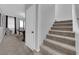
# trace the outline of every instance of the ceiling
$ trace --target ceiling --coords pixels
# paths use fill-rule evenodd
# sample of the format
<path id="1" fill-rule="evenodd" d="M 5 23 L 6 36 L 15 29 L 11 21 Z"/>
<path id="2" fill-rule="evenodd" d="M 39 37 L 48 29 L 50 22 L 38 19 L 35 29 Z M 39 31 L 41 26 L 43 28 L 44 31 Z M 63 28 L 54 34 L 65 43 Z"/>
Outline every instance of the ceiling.
<path id="1" fill-rule="evenodd" d="M 0 12 L 4 14 L 5 15 L 7 15 L 20 18 L 25 18 L 25 7 L 26 9 L 31 5 L 29 4 L 25 4 L 27 5 L 23 4 L 0 4 Z"/>

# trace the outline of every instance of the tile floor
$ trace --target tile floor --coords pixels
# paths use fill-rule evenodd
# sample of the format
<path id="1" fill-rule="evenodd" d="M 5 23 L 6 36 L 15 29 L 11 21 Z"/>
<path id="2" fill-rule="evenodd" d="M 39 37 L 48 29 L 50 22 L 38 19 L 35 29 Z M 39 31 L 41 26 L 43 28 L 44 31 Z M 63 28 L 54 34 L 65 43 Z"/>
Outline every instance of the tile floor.
<path id="1" fill-rule="evenodd" d="M 7 37 L 6 35 L 0 44 L 0 55 L 33 55 L 33 53 L 29 48 L 25 46 L 24 42 L 20 41 L 22 40 L 16 39 L 18 38 L 14 35 L 7 35 Z"/>

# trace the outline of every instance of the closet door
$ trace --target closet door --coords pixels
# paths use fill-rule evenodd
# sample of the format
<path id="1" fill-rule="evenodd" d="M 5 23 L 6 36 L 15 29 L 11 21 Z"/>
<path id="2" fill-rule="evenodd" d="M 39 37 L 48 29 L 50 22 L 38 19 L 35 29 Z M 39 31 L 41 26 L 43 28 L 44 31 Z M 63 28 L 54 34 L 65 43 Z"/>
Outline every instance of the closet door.
<path id="1" fill-rule="evenodd" d="M 33 50 L 34 48 L 35 50 L 35 27 L 36 15 L 36 8 L 35 7 L 37 6 L 34 5 L 32 6 L 28 9 L 26 11 L 26 45 Z"/>

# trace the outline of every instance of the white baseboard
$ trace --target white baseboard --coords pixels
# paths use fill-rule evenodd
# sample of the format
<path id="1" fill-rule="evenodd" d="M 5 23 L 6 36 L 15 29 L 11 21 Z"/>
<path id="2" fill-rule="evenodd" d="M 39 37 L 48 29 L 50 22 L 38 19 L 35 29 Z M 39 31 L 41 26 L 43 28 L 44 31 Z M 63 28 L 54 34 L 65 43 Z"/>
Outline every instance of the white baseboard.
<path id="1" fill-rule="evenodd" d="M 28 46 L 26 45 L 28 44 L 25 44 L 27 47 L 33 51 L 39 52 L 40 50 L 40 48 L 36 49 L 33 49 Z"/>
<path id="2" fill-rule="evenodd" d="M 26 46 L 33 51 L 34 49 L 29 47 L 25 42 L 25 44 Z"/>
<path id="3" fill-rule="evenodd" d="M 35 49 L 36 52 L 39 52 L 41 50 L 39 49 Z"/>

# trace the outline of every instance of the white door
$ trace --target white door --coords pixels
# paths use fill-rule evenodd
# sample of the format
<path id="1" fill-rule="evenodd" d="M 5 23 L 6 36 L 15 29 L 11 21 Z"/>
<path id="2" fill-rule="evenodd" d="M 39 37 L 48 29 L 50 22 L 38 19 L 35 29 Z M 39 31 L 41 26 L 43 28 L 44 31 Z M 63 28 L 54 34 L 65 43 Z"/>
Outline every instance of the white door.
<path id="1" fill-rule="evenodd" d="M 27 42 L 25 42 L 27 46 L 33 50 L 34 48 L 35 50 L 35 26 L 36 14 L 36 9 L 35 5 L 33 5 L 28 9 L 26 11 L 26 40 L 25 41 Z"/>

